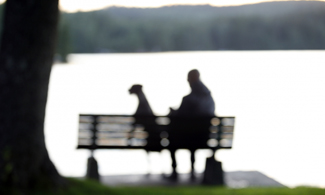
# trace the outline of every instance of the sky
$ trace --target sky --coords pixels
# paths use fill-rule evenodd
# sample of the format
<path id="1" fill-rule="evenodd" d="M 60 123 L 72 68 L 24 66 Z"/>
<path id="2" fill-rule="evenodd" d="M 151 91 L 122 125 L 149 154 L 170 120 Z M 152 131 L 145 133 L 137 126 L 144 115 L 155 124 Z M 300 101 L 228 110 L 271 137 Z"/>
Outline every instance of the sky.
<path id="1" fill-rule="evenodd" d="M 110 6 L 115 6 L 138 7 L 158 7 L 166 5 L 185 4 L 208 4 L 216 6 L 229 6 L 246 4 L 250 4 L 271 1 L 269 0 L 153 0 L 135 0 L 137 1 L 131 0 L 77 0 L 79 1 L 73 0 L 60 0 L 60 9 L 67 12 L 86 11 L 96 10 Z M 0 3 L 4 2 L 6 0 L 0 0 Z M 276 0 L 274 1 L 280 1 Z"/>

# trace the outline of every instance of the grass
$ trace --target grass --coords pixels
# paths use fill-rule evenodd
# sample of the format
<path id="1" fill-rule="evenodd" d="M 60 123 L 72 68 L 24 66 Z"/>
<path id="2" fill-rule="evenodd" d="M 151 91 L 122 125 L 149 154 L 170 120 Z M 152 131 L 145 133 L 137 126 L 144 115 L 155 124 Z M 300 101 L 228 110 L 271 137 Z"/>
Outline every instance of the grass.
<path id="1" fill-rule="evenodd" d="M 325 189 L 319 188 L 308 187 L 286 188 L 254 188 L 232 189 L 224 187 L 192 186 L 194 187 L 108 187 L 100 184 L 94 181 L 73 179 L 69 179 L 69 185 L 66 189 L 58 190 L 53 192 L 45 191 L 36 191 L 27 193 L 33 195 L 96 195 L 218 195 L 251 195 L 253 194 L 264 195 L 325 195 Z"/>

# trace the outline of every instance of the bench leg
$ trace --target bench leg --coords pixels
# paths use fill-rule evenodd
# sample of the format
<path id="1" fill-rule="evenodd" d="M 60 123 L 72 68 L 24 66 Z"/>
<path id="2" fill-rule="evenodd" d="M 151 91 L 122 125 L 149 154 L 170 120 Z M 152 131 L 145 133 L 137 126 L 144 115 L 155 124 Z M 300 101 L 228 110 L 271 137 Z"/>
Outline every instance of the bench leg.
<path id="1" fill-rule="evenodd" d="M 146 156 L 148 165 L 147 166 L 147 172 L 146 176 L 149 177 L 151 173 L 151 165 L 150 156 L 150 152 L 148 151 L 146 151 Z"/>
<path id="2" fill-rule="evenodd" d="M 87 167 L 87 169 L 86 178 L 95 180 L 100 181 L 100 178 L 98 170 L 98 164 L 96 160 L 93 156 L 92 156 L 88 158 Z"/>
<path id="3" fill-rule="evenodd" d="M 207 158 L 206 163 L 206 167 L 204 173 L 202 184 L 211 185 L 224 185 L 224 173 L 222 169 L 222 163 L 218 161 L 215 160 L 214 156 Z"/>
<path id="4" fill-rule="evenodd" d="M 169 179 L 176 180 L 177 180 L 178 176 L 178 174 L 176 170 L 177 165 L 175 153 L 176 153 L 176 150 L 173 149 L 171 150 L 170 151 L 172 163 L 172 173 L 170 177 L 169 178 Z"/>
<path id="5" fill-rule="evenodd" d="M 195 150 L 190 150 L 191 156 L 191 169 L 190 178 L 191 180 L 195 180 L 196 179 L 195 174 L 195 170 L 194 166 L 195 160 Z"/>

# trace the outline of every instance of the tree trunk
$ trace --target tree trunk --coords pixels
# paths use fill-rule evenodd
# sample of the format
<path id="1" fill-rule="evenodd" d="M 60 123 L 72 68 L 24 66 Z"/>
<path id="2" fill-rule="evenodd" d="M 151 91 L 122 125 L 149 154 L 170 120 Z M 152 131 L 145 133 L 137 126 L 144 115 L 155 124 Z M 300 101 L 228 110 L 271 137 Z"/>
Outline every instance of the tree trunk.
<path id="1" fill-rule="evenodd" d="M 49 79 L 52 64 L 56 38 L 56 31 L 58 20 L 58 0 L 7 0 L 5 7 L 3 32 L 0 50 L 0 189 L 4 186 L 19 189 L 26 189 L 58 186 L 64 183 L 50 159 L 45 145 L 44 134 L 44 121 Z"/>

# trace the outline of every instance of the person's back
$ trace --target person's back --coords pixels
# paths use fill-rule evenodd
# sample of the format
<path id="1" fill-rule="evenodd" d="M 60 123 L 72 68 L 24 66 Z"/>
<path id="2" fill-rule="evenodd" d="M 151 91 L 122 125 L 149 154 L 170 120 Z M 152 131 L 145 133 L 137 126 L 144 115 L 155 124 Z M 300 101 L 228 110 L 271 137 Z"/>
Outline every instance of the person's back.
<path id="1" fill-rule="evenodd" d="M 173 116 L 214 116 L 215 109 L 215 105 L 214 101 L 211 96 L 210 92 L 206 87 L 201 81 L 197 81 L 191 84 L 192 92 L 188 95 L 183 98 L 182 103 L 180 107 Z"/>
<path id="2" fill-rule="evenodd" d="M 214 116 L 215 114 L 215 104 L 210 92 L 206 86 L 200 81 L 200 75 L 198 71 L 196 70 L 191 70 L 188 74 L 188 81 L 190 85 L 191 89 L 191 93 L 183 98 L 182 102 L 178 110 L 175 110 L 171 109 L 170 117 L 171 116 Z"/>

